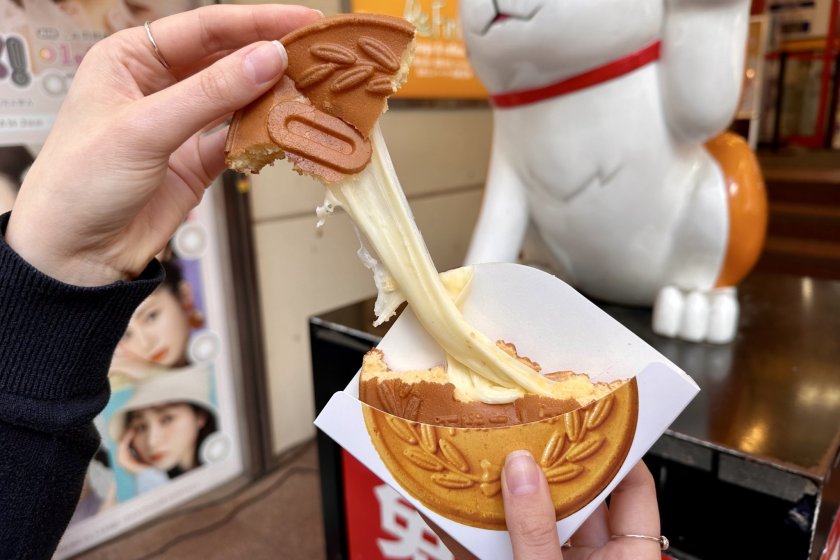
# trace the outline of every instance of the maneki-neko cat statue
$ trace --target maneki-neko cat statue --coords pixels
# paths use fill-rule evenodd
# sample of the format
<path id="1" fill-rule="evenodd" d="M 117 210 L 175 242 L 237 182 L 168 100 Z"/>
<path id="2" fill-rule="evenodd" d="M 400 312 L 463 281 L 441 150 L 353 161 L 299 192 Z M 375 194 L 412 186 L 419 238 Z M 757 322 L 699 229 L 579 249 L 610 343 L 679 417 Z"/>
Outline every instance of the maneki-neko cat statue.
<path id="1" fill-rule="evenodd" d="M 653 331 L 693 341 L 728 342 L 735 336 L 738 319 L 737 285 L 756 263 L 763 244 L 767 217 L 766 194 L 756 158 L 742 138 L 722 132 L 731 121 L 741 94 L 750 0 L 461 0 L 460 10 L 470 61 L 489 92 L 495 116 L 492 154 L 482 209 L 467 258 L 470 263 L 516 260 L 530 220 L 550 253 L 556 272 L 588 296 L 628 305 L 653 305 Z"/>

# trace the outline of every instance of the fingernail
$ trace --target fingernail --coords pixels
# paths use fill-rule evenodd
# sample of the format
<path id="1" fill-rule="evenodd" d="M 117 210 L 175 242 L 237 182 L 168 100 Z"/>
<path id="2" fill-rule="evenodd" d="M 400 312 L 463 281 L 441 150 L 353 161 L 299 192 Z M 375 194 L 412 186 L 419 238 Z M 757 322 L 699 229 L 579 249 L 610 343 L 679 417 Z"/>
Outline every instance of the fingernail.
<path id="1" fill-rule="evenodd" d="M 269 81 L 277 77 L 286 68 L 288 59 L 286 51 L 284 47 L 280 42 L 275 40 L 269 43 L 265 43 L 256 48 L 246 55 L 243 65 L 243 70 L 246 77 L 250 79 L 256 84 L 261 84 Z"/>
<path id="2" fill-rule="evenodd" d="M 534 494 L 537 490 L 539 482 L 539 469 L 530 453 L 526 451 L 515 451 L 507 456 L 504 468 L 505 481 L 511 494 L 516 495 L 527 495 Z"/>

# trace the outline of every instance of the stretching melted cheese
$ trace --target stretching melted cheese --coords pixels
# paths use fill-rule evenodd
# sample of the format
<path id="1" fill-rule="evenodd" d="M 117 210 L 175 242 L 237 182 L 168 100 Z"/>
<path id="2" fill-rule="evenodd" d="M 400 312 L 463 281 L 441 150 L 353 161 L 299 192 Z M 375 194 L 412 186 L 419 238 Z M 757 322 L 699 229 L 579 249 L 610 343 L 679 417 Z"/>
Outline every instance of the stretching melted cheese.
<path id="1" fill-rule="evenodd" d="M 562 383 L 554 383 L 502 350 L 490 339 L 467 322 L 456 303 L 457 294 L 467 288 L 470 273 L 451 279 L 448 290 L 437 273 L 401 188 L 377 123 L 370 138 L 373 149 L 372 160 L 363 171 L 339 183 L 330 185 L 327 206 L 341 205 L 354 222 L 361 234 L 363 245 L 360 255 L 367 266 L 372 269 L 379 294 L 376 310 L 379 324 L 388 319 L 402 300 L 407 301 L 422 326 L 447 353 L 447 370 L 451 380 L 462 395 L 489 403 L 504 403 L 513 401 L 527 392 L 549 396 L 569 397 Z M 371 254 L 371 248 L 378 259 Z"/>
<path id="2" fill-rule="evenodd" d="M 501 348 L 465 320 L 457 303 L 469 286 L 472 269 L 461 269 L 438 275 L 400 187 L 377 123 L 389 97 L 407 78 L 414 45 L 415 27 L 400 18 L 371 14 L 343 14 L 326 18 L 286 35 L 282 41 L 290 55 L 285 77 L 261 97 L 235 114 L 225 146 L 226 164 L 239 171 L 253 173 L 282 156 L 291 161 L 298 172 L 314 176 L 328 187 L 327 201 L 317 212 L 321 222 L 335 206 L 343 206 L 355 223 L 362 245 L 358 255 L 372 271 L 379 294 L 375 308 L 378 324 L 389 319 L 404 300 L 408 302 L 423 327 L 446 352 L 446 371 L 461 398 L 494 403 L 512 402 L 527 393 L 589 402 L 591 394 L 564 383 L 551 381 Z"/>

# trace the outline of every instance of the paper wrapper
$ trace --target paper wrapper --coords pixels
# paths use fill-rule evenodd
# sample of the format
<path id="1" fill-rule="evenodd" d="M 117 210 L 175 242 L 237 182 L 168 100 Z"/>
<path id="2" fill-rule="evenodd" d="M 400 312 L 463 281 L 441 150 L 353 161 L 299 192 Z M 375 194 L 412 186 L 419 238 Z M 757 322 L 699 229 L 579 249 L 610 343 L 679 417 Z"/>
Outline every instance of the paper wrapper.
<path id="1" fill-rule="evenodd" d="M 493 428 L 453 428 L 420 424 L 388 415 L 358 401 L 358 373 L 344 391 L 335 394 L 314 423 L 431 520 L 478 557 L 512 558 L 509 535 L 504 530 L 498 479 L 505 455 L 516 449 L 529 449 L 547 474 L 558 514 L 557 530 L 560 541 L 565 542 L 637 462 L 699 391 L 697 384 L 680 369 L 561 280 L 536 269 L 514 264 L 484 264 L 477 266 L 462 312 L 470 323 L 492 339 L 514 342 L 520 354 L 537 361 L 545 372 L 569 370 L 588 374 L 593 381 L 633 380 L 609 397 L 562 417 L 516 426 Z M 379 344 L 392 371 L 426 369 L 444 362 L 443 352 L 421 327 L 409 308 L 403 313 Z"/>

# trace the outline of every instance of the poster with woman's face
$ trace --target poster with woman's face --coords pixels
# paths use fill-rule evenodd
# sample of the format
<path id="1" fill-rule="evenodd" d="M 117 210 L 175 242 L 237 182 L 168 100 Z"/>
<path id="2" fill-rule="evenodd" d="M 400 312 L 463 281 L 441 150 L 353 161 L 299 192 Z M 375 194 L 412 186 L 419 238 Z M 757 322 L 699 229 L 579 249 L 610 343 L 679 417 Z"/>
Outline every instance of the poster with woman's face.
<path id="1" fill-rule="evenodd" d="M 102 437 L 102 446 L 90 466 L 80 502 L 58 550 L 58 557 L 67 557 L 112 537 L 194 497 L 241 473 L 242 463 L 228 327 L 224 275 L 212 194 L 207 196 L 157 257 L 166 272 L 166 280 L 136 309 L 114 354 L 109 375 L 112 395 L 106 407 L 94 422 Z"/>
<path id="2" fill-rule="evenodd" d="M 112 397 L 98 421 L 109 455 L 113 461 L 117 502 L 124 502 L 197 469 L 207 462 L 207 447 L 218 435 L 218 401 L 215 390 L 214 359 L 218 354 L 220 340 L 205 324 L 206 309 L 202 288 L 200 261 L 176 250 L 177 238 L 158 256 L 166 275 L 164 282 L 135 311 L 113 357 L 110 374 Z M 183 227 L 197 229 L 199 224 L 189 222 Z"/>

